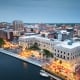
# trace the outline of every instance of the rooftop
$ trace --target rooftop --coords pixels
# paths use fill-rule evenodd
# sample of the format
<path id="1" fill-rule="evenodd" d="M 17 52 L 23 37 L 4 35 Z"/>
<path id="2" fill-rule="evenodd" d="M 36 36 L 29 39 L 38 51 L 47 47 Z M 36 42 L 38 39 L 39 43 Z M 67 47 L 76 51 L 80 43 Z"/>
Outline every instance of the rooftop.
<path id="1" fill-rule="evenodd" d="M 68 41 L 65 41 L 55 46 L 59 46 L 65 48 L 72 49 L 78 47 L 80 47 L 80 42 L 72 42 L 71 44 L 67 44 L 71 41 L 70 40 L 66 40 Z"/>
<path id="2" fill-rule="evenodd" d="M 19 38 L 21 39 L 25 39 L 30 38 L 34 38 L 38 40 L 48 41 L 52 41 L 53 43 L 53 41 L 59 43 L 57 42 L 62 42 L 56 39 L 49 39 L 45 37 L 41 37 L 38 35 L 33 35 L 31 36 L 23 36 Z"/>
<path id="3" fill-rule="evenodd" d="M 65 30 L 61 30 L 61 32 L 60 30 L 61 34 L 68 34 L 70 33 Z"/>

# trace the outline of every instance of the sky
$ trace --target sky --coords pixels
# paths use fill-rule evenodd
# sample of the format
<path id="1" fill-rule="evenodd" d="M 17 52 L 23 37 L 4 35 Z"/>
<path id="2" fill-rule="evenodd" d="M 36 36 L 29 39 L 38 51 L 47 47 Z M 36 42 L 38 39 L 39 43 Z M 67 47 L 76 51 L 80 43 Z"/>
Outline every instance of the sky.
<path id="1" fill-rule="evenodd" d="M 80 0 L 0 0 L 0 22 L 12 22 L 14 20 L 22 20 L 23 22 L 30 23 L 80 23 Z"/>

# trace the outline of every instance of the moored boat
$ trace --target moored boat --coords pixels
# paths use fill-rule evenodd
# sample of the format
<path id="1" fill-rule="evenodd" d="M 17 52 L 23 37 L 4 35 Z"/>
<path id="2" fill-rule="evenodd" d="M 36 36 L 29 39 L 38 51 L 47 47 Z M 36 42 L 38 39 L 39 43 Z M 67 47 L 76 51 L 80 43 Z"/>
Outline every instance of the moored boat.
<path id="1" fill-rule="evenodd" d="M 44 77 L 49 77 L 48 72 L 47 74 L 44 70 L 40 70 L 40 75 Z"/>

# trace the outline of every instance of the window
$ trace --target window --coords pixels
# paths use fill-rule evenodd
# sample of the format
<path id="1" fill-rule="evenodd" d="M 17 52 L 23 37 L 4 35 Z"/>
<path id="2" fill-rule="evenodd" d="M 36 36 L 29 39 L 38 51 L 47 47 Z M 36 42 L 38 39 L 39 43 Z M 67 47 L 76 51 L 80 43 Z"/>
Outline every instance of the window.
<path id="1" fill-rule="evenodd" d="M 69 56 L 69 53 L 68 54 Z"/>
<path id="2" fill-rule="evenodd" d="M 60 57 L 62 58 L 62 54 Z"/>
<path id="3" fill-rule="evenodd" d="M 62 54 L 62 51 L 61 52 Z"/>
<path id="4" fill-rule="evenodd" d="M 59 49 L 58 52 L 59 54 Z"/>
<path id="5" fill-rule="evenodd" d="M 56 49 L 55 50 L 56 52 Z"/>
<path id="6" fill-rule="evenodd" d="M 69 60 L 69 57 L 66 58 Z"/>
<path id="7" fill-rule="evenodd" d="M 64 53 L 65 55 L 65 52 Z"/>
<path id="8" fill-rule="evenodd" d="M 63 58 L 65 59 L 65 55 Z"/>
<path id="9" fill-rule="evenodd" d="M 59 54 L 57 54 L 57 57 L 59 57 Z"/>

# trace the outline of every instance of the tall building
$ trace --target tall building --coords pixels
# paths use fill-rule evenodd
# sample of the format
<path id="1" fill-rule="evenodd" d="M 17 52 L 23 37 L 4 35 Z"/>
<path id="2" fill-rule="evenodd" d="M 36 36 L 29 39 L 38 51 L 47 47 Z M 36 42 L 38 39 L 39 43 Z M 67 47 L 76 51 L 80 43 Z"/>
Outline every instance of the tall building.
<path id="1" fill-rule="evenodd" d="M 24 30 L 24 25 L 22 21 L 18 20 L 14 20 L 13 23 L 13 27 L 15 31 L 18 31 L 23 32 Z"/>

